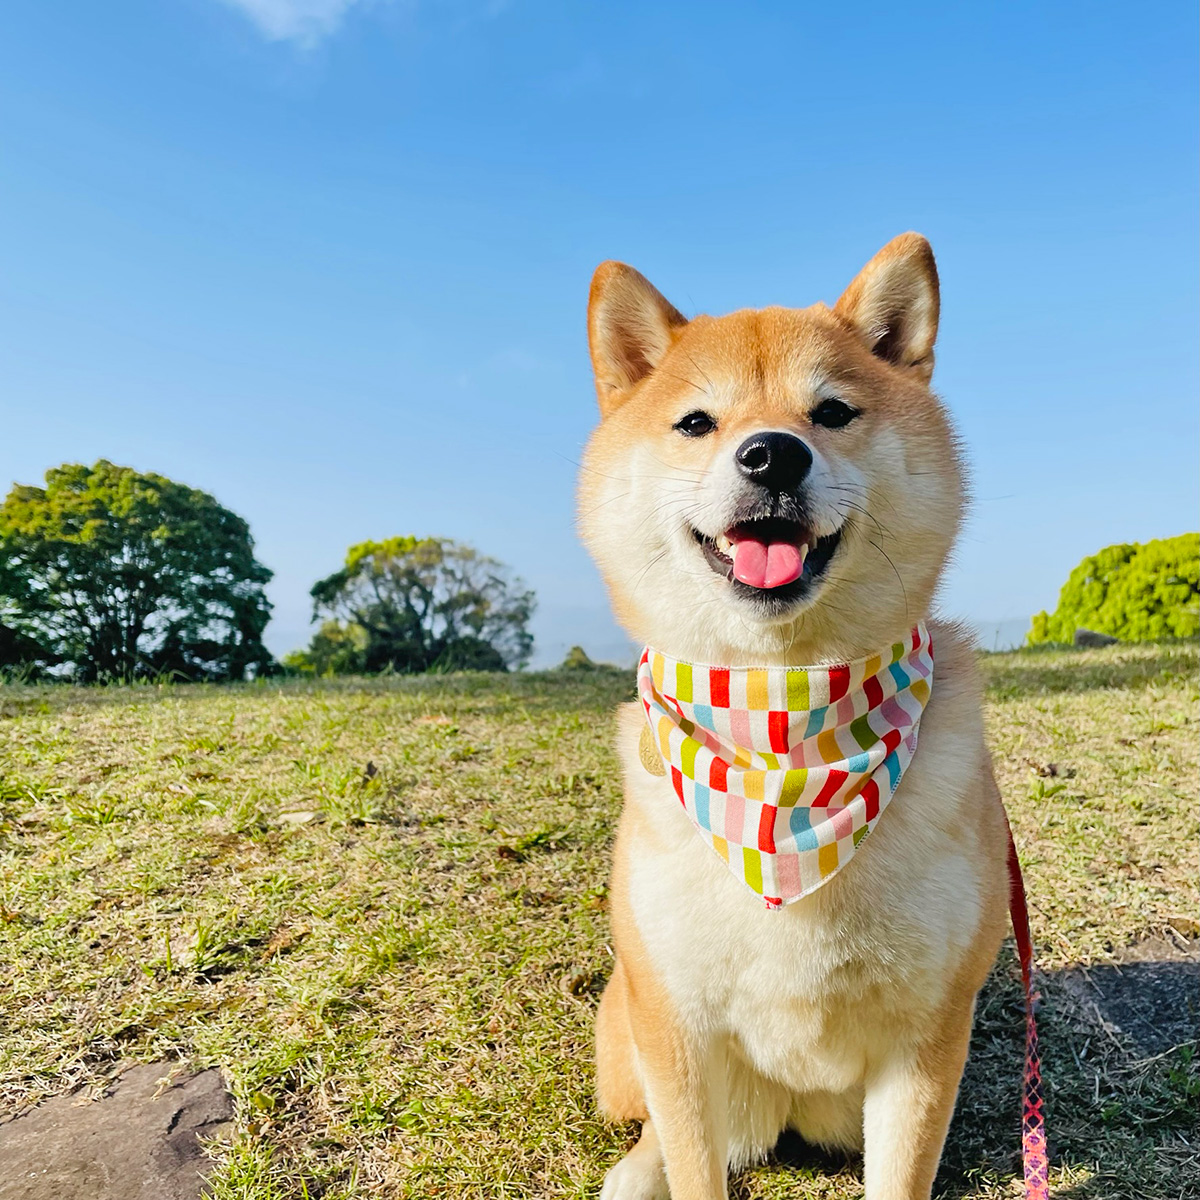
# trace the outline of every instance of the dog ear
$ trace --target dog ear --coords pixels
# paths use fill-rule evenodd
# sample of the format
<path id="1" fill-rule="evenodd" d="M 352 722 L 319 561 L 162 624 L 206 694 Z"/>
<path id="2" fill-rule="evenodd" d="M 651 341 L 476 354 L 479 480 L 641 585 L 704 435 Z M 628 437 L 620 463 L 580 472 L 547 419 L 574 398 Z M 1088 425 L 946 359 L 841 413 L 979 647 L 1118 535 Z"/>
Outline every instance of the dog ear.
<path id="1" fill-rule="evenodd" d="M 677 331 L 688 322 L 639 272 L 621 262 L 607 261 L 598 267 L 592 279 L 588 310 L 589 344 L 601 414 L 606 417 L 627 398 L 627 391 L 654 370 L 670 347 Z"/>
<path id="2" fill-rule="evenodd" d="M 833 309 L 854 329 L 875 355 L 896 366 L 910 370 L 927 383 L 932 375 L 934 359 L 933 350 L 939 319 L 939 284 L 935 260 L 929 242 L 917 233 L 907 233 L 894 238 L 872 258 L 846 290 Z"/>

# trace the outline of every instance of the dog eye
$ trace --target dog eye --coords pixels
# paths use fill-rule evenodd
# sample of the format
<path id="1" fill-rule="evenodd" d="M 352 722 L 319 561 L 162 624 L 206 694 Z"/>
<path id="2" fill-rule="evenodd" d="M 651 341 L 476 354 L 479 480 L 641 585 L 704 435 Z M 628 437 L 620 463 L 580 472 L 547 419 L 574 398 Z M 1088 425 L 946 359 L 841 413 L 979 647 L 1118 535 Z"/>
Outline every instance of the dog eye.
<path id="1" fill-rule="evenodd" d="M 830 428 L 838 428 L 843 427 L 858 416 L 859 412 L 842 401 L 835 399 L 825 399 L 809 414 L 812 424 Z"/>
<path id="2" fill-rule="evenodd" d="M 705 412 L 697 410 L 687 414 L 672 427 L 688 437 L 702 437 L 716 429 L 716 421 Z"/>

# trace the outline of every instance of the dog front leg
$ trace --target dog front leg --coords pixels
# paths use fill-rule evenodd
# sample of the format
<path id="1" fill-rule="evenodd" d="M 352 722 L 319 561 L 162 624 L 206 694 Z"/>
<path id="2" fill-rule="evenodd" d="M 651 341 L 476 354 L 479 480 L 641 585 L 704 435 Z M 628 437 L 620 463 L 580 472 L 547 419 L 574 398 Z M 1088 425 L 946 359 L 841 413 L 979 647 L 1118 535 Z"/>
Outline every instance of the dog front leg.
<path id="1" fill-rule="evenodd" d="M 677 1027 L 635 1021 L 635 1037 L 647 1106 L 664 1161 L 671 1200 L 726 1200 L 728 1148 L 725 1044 L 717 1038 L 692 1038 Z"/>
<path id="2" fill-rule="evenodd" d="M 939 1022 L 938 1035 L 919 1045 L 900 1047 L 873 1067 L 867 1081 L 864 1111 L 864 1175 L 866 1200 L 929 1200 L 967 1055 L 974 1005 L 969 1003 Z"/>

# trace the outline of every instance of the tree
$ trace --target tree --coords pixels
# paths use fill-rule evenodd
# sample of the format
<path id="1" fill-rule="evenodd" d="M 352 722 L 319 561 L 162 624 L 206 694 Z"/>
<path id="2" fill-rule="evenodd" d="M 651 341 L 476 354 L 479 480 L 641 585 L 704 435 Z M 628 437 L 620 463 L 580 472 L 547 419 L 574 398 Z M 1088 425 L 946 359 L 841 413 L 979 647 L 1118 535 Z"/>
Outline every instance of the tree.
<path id="1" fill-rule="evenodd" d="M 381 542 L 369 541 L 350 547 L 343 568 L 313 586 L 314 618 L 327 618 L 306 652 L 289 658 L 289 664 L 321 673 L 348 671 L 375 672 L 389 668 L 403 674 L 435 670 L 502 670 L 526 664 L 534 643 L 528 627 L 535 605 L 534 595 L 503 564 L 453 540 L 438 538 L 395 537 Z"/>
<path id="2" fill-rule="evenodd" d="M 1126 641 L 1149 641 L 1167 638 L 1194 638 L 1200 635 L 1200 532 L 1139 544 L 1117 544 L 1084 559 L 1070 574 L 1053 615 L 1042 611 L 1034 616 L 1027 640 L 1032 644 L 1049 642 L 1070 643 L 1077 628 L 1085 628 Z"/>
<path id="3" fill-rule="evenodd" d="M 93 467 L 70 463 L 46 472 L 45 487 L 15 485 L 0 509 L 0 624 L 36 647 L 49 662 L 61 663 L 75 680 L 90 682 L 174 674 L 187 678 L 242 679 L 248 671 L 266 672 L 273 663 L 260 638 L 272 610 L 263 590 L 272 573 L 255 559 L 248 524 L 207 494 L 157 475 L 139 473 L 100 459 Z"/>

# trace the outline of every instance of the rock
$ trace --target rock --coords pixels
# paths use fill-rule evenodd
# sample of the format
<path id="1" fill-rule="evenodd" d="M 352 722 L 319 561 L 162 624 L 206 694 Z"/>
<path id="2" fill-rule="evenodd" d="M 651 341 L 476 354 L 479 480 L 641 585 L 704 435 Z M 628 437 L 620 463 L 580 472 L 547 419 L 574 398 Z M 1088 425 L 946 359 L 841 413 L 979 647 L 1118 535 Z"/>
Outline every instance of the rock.
<path id="1" fill-rule="evenodd" d="M 1105 634 L 1083 628 L 1076 628 L 1074 635 L 1074 646 L 1081 648 L 1097 648 L 1117 644 L 1119 639 Z"/>
<path id="2" fill-rule="evenodd" d="M 279 815 L 280 822 L 290 825 L 300 825 L 308 823 L 316 819 L 320 815 L 318 812 L 310 810 L 295 810 L 297 811 L 281 812 Z"/>
<path id="3" fill-rule="evenodd" d="M 121 1074 L 94 1102 L 81 1102 L 80 1093 L 51 1099 L 0 1125 L 0 1200 L 195 1200 L 205 1194 L 204 1173 L 212 1166 L 199 1141 L 224 1134 L 233 1116 L 232 1102 L 216 1069 L 178 1078 L 158 1094 L 159 1082 L 174 1065 L 164 1062 L 135 1066 Z"/>

